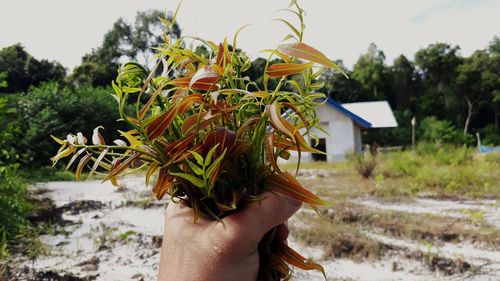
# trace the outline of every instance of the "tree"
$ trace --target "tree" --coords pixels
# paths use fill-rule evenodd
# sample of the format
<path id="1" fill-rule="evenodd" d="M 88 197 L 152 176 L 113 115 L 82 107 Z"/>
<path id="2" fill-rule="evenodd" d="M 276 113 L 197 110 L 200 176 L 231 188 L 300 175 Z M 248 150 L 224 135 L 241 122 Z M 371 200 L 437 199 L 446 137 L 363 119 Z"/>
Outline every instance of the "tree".
<path id="1" fill-rule="evenodd" d="M 469 57 L 464 59 L 464 62 L 458 67 L 457 88 L 458 93 L 462 96 L 466 105 L 466 117 L 464 125 L 464 134 L 468 133 L 472 117 L 485 102 L 492 103 L 494 99 L 494 93 L 499 89 L 499 74 L 492 66 L 492 60 L 486 51 L 477 51 Z"/>
<path id="2" fill-rule="evenodd" d="M 497 74 L 496 79 L 496 85 L 495 89 L 493 93 L 494 113 L 494 119 L 496 130 L 500 129 L 499 121 L 499 117 L 500 113 L 499 114 L 500 92 L 500 76 L 498 75 L 500 72 L 500 38 L 497 36 L 495 36 L 488 46 L 488 52 L 490 56 L 491 60 L 491 69 L 493 69 L 493 72 Z"/>
<path id="3" fill-rule="evenodd" d="M 496 36 L 494 36 L 494 38 L 490 42 L 488 46 L 488 52 L 491 54 L 495 54 L 500 55 L 500 37 Z"/>
<path id="4" fill-rule="evenodd" d="M 396 110 L 400 110 L 409 109 L 415 116 L 417 113 L 417 105 L 419 102 L 419 97 L 418 95 L 421 79 L 416 70 L 414 63 L 408 60 L 404 55 L 400 55 L 389 69 L 390 75 L 391 93 L 393 94 L 392 98 L 395 111 Z"/>
<path id="5" fill-rule="evenodd" d="M 321 90 L 322 92 L 326 94 L 333 99 L 342 103 L 353 102 L 363 100 L 363 90 L 362 86 L 356 79 L 352 78 L 352 72 L 345 68 L 342 61 L 336 61 L 337 65 L 338 65 L 342 68 L 350 79 L 346 79 L 346 77 L 336 71 L 329 69 L 324 72 L 321 76 L 320 80 L 324 81 L 325 85 Z"/>
<path id="6" fill-rule="evenodd" d="M 8 84 L 6 78 L 7 80 L 7 77 L 8 73 L 6 72 L 0 72 L 0 89 L 7 87 Z"/>
<path id="7" fill-rule="evenodd" d="M 354 66 L 352 77 L 358 81 L 362 85 L 364 92 L 364 100 L 378 100 L 385 99 L 388 92 L 388 85 L 387 68 L 384 63 L 385 59 L 385 56 L 383 52 L 377 49 L 377 46 L 373 43 L 371 43 L 366 54 L 362 55 L 358 60 Z"/>
<path id="8" fill-rule="evenodd" d="M 153 47 L 159 46 L 163 42 L 164 28 L 160 19 L 165 16 L 163 12 L 155 10 L 143 12 L 138 12 L 133 25 L 122 19 L 117 20 L 113 25 L 112 29 L 105 34 L 103 42 L 101 46 L 93 50 L 82 58 L 82 64 L 74 69 L 73 73 L 70 79 L 73 84 L 82 84 L 89 83 L 95 86 L 108 86 L 116 76 L 118 67 L 122 62 L 131 60 L 140 61 L 144 64 L 148 64 L 153 56 Z M 174 40 L 180 38 L 181 32 L 179 25 L 175 23 L 172 32 Z"/>
<path id="9" fill-rule="evenodd" d="M 419 105 L 419 110 L 424 116 L 437 115 L 438 118 L 452 120 L 459 123 L 461 117 L 456 115 L 456 108 L 461 107 L 455 91 L 456 87 L 455 83 L 457 75 L 457 67 L 461 64 L 462 60 L 458 53 L 460 49 L 457 45 L 453 47 L 444 43 L 436 43 L 428 46 L 427 48 L 419 50 L 415 55 L 415 62 L 418 67 L 418 70 L 423 80 L 423 88 Z"/>
<path id="10" fill-rule="evenodd" d="M 66 70 L 60 63 L 43 59 L 44 60 L 39 61 L 30 55 L 21 44 L 16 44 L 0 50 L 0 73 L 4 73 L 6 85 L 2 90 L 2 92 L 9 93 L 24 92 L 32 85 L 38 85 L 43 82 L 52 81 L 62 81 L 66 75 Z"/>

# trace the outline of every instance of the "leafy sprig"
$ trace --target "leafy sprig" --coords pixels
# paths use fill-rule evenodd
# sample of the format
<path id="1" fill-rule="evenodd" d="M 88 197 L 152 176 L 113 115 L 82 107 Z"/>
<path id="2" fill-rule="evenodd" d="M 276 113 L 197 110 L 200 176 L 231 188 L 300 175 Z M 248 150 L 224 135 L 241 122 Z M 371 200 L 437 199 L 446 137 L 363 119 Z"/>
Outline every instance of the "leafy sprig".
<path id="1" fill-rule="evenodd" d="M 284 19 L 277 19 L 292 31 L 285 37 L 286 41 L 294 41 L 270 50 L 262 79 L 263 89 L 245 75 L 251 64 L 248 56 L 236 47 L 239 30 L 235 34 L 232 47 L 226 40 L 218 44 L 201 38 L 183 37 L 176 39 L 166 31 L 164 44 L 156 48 L 156 65 L 150 70 L 134 62 L 126 63 L 120 67 L 117 78 L 112 84 L 121 120 L 129 125 L 131 130 L 119 133 L 124 139 L 115 140 L 113 145 L 106 144 L 99 127 L 94 130 L 91 146 L 81 133 L 67 135 L 65 140 L 53 137 L 62 147 L 52 159 L 55 165 L 62 158 L 71 156 L 67 169 L 80 158 L 76 171 L 77 180 L 85 166 L 89 166 L 91 173 L 104 171 L 105 179 L 116 185 L 118 177 L 137 167 L 147 167 L 146 185 L 154 174 L 158 175 L 152 190 L 159 200 L 167 194 L 173 198 L 188 201 L 195 211 L 195 222 L 202 212 L 218 220 L 255 201 L 261 200 L 260 195 L 266 191 L 274 191 L 309 204 L 314 208 L 327 203 L 301 185 L 293 175 L 279 168 L 278 158 L 289 158 L 292 151 L 298 152 L 299 166 L 302 152 L 322 153 L 309 145 L 307 140 L 316 138 L 311 132 L 312 127 L 320 128 L 315 110 L 324 101 L 324 95 L 316 91 L 323 86 L 317 79 L 326 68 L 334 68 L 343 73 L 341 69 L 321 52 L 303 42 L 304 26 L 304 12 L 295 0 L 286 11 L 296 16 L 299 22 L 298 27 Z M 270 231 L 260 248 L 265 259 L 273 261 L 261 270 L 261 280 L 274 280 L 289 277 L 291 272 L 288 263 L 303 269 L 323 269 L 320 265 L 299 255 L 285 244 L 274 239 L 274 231 Z M 202 57 L 183 45 L 189 38 L 209 48 L 209 58 Z M 174 25 L 178 8 L 171 20 L 161 19 L 167 31 Z M 283 62 L 270 64 L 273 58 L 280 58 Z M 275 87 L 269 83 L 271 79 L 279 79 Z M 293 91 L 283 89 L 285 84 L 292 86 Z M 126 111 L 132 104 L 134 112 Z M 302 79 L 291 79 L 298 76 Z"/>

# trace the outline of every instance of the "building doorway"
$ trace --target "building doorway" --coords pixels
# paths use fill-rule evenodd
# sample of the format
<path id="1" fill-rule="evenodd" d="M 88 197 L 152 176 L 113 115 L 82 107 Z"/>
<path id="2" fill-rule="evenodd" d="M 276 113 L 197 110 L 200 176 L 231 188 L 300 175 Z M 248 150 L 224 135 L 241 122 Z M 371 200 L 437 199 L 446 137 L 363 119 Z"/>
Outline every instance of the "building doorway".
<path id="1" fill-rule="evenodd" d="M 312 160 L 315 161 L 327 161 L 327 157 L 326 152 L 327 154 L 326 147 L 326 139 L 324 138 L 320 138 L 316 146 L 314 146 L 315 141 L 313 139 L 311 142 L 311 146 L 312 146 L 316 149 L 325 153 L 326 154 L 312 153 Z"/>

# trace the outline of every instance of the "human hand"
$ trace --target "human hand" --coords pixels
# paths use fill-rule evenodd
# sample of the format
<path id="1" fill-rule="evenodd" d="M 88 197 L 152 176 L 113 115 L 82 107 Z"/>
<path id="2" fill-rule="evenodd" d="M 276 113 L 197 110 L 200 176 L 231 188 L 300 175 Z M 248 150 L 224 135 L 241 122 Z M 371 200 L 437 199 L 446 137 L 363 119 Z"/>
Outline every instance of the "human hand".
<path id="1" fill-rule="evenodd" d="M 259 269 L 259 260 L 258 245 L 264 235 L 274 227 L 278 226 L 276 235 L 281 241 L 285 241 L 288 235 L 288 229 L 283 223 L 301 208 L 301 202 L 272 192 L 267 192 L 261 195 L 266 199 L 250 204 L 244 209 L 223 219 L 223 223 L 205 218 L 200 218 L 197 223 L 193 223 L 194 211 L 184 203 L 174 204 L 168 204 L 159 270 L 158 281 L 216 281 L 248 281 L 256 281 Z"/>

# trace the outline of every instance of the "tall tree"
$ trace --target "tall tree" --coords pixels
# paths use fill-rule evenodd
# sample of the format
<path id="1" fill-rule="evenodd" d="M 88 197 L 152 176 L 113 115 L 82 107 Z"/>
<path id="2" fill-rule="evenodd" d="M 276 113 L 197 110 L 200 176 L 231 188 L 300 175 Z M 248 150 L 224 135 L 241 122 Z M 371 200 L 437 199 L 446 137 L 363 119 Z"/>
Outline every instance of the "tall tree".
<path id="1" fill-rule="evenodd" d="M 495 91 L 498 91 L 499 85 L 499 73 L 496 72 L 492 64 L 492 60 L 486 51 L 477 51 L 469 57 L 465 58 L 463 64 L 458 67 L 457 88 L 457 92 L 462 96 L 466 106 L 466 118 L 464 124 L 464 134 L 468 133 L 472 117 L 481 107 L 493 102 Z"/>
<path id="2" fill-rule="evenodd" d="M 112 29 L 105 34 L 103 42 L 101 46 L 93 50 L 82 58 L 82 64 L 74 69 L 71 79 L 72 83 L 81 84 L 89 83 L 95 86 L 108 86 L 116 76 L 118 67 L 121 63 L 132 60 L 140 62 L 147 65 L 153 57 L 153 48 L 162 43 L 165 29 L 160 19 L 165 17 L 163 12 L 156 10 L 151 10 L 144 12 L 138 12 L 133 24 L 127 22 L 123 19 L 117 20 L 113 25 Z M 181 32 L 179 25 L 175 22 L 172 32 L 174 40 L 180 38 Z"/>
<path id="3" fill-rule="evenodd" d="M 495 82 L 496 86 L 493 92 L 494 114 L 494 121 L 496 129 L 499 130 L 500 128 L 499 122 L 500 114 L 500 38 L 497 36 L 495 36 L 488 46 L 488 52 L 490 56 L 491 62 L 491 68 L 493 72 L 497 74 Z"/>
<path id="4" fill-rule="evenodd" d="M 384 63 L 385 59 L 384 53 L 376 47 L 375 43 L 371 43 L 366 53 L 360 57 L 354 66 L 352 77 L 361 83 L 364 90 L 364 100 L 381 100 L 386 98 L 386 95 L 389 89 L 388 84 L 387 68 Z"/>
<path id="5" fill-rule="evenodd" d="M 391 81 L 390 79 L 392 97 L 394 109 L 399 110 L 409 109 L 413 114 L 417 114 L 417 105 L 419 102 L 419 95 L 418 95 L 421 79 L 416 70 L 414 63 L 407 59 L 404 55 L 401 55 L 395 59 L 393 65 L 389 68 Z"/>
<path id="6" fill-rule="evenodd" d="M 66 75 L 66 70 L 60 63 L 43 59 L 39 61 L 30 55 L 21 44 L 16 44 L 0 50 L 0 73 L 4 73 L 5 78 L 4 79 L 7 84 L 2 90 L 2 92 L 7 93 L 25 92 L 32 85 L 38 85 L 43 82 L 50 81 L 62 81 Z"/>
<path id="7" fill-rule="evenodd" d="M 325 82 L 325 86 L 320 90 L 335 100 L 343 103 L 354 102 L 358 101 L 363 100 L 363 89 L 361 83 L 355 79 L 351 77 L 354 75 L 344 66 L 342 61 L 338 60 L 336 62 L 345 72 L 350 79 L 346 79 L 344 75 L 341 74 L 336 71 L 329 69 L 324 72 L 321 76 L 321 80 Z"/>
<path id="8" fill-rule="evenodd" d="M 419 105 L 420 110 L 425 116 L 436 115 L 441 119 L 445 118 L 455 122 L 459 122 L 461 118 L 456 113 L 456 109 L 461 105 L 460 100 L 456 98 L 455 85 L 457 74 L 457 67 L 461 64 L 462 60 L 458 53 L 460 49 L 457 45 L 453 47 L 444 43 L 436 43 L 428 46 L 427 48 L 419 50 L 415 55 L 415 62 L 423 79 L 424 87 Z"/>

